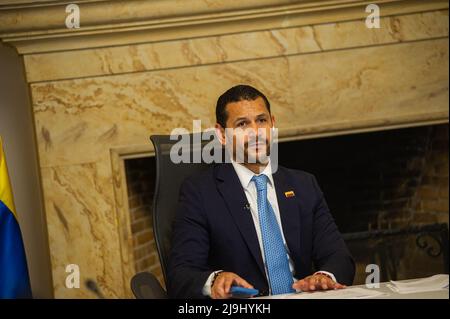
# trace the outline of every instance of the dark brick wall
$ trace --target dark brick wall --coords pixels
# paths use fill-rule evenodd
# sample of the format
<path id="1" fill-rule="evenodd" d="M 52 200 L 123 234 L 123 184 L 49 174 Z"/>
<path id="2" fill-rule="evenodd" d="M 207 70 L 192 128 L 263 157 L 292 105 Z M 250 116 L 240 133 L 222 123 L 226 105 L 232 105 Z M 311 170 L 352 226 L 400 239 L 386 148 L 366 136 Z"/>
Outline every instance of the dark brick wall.
<path id="1" fill-rule="evenodd" d="M 449 222 L 448 125 L 439 125 L 342 136 L 284 143 L 280 144 L 279 161 L 281 165 L 304 170 L 313 173 L 318 180 L 332 213 L 341 232 L 346 233 L 378 229 L 401 228 L 414 225 Z M 415 235 L 378 240 L 368 240 L 348 243 L 356 262 L 357 269 L 354 284 L 364 284 L 367 275 L 365 271 L 367 264 L 376 264 L 380 266 L 381 281 L 424 277 L 443 272 L 442 255 L 434 258 L 427 255 L 426 250 L 417 248 Z M 428 243 L 437 251 L 439 247 L 434 240 L 428 238 Z M 392 273 L 396 273 L 398 278 L 393 278 Z M 390 271 L 395 268 L 395 272 Z"/>
<path id="2" fill-rule="evenodd" d="M 437 222 L 448 222 L 449 216 L 448 185 L 448 124 L 341 136 L 283 143 L 279 147 L 279 164 L 289 167 L 301 169 L 313 173 L 318 180 L 333 215 L 341 231 L 346 232 L 362 231 L 373 229 L 395 228 L 410 225 Z"/>
<path id="3" fill-rule="evenodd" d="M 133 236 L 134 255 L 136 272 L 148 271 L 156 275 L 160 282 L 164 283 L 160 264 L 153 233 L 152 224 L 152 204 L 155 186 L 156 166 L 154 157 L 141 158 L 126 160 L 125 163 L 129 208 L 130 212 L 131 228 Z"/>
<path id="4" fill-rule="evenodd" d="M 435 126 L 431 134 L 431 142 L 423 159 L 421 174 L 416 192 L 411 204 L 411 210 L 414 217 L 414 223 L 446 222 L 448 225 L 449 217 L 449 138 L 448 125 Z"/>

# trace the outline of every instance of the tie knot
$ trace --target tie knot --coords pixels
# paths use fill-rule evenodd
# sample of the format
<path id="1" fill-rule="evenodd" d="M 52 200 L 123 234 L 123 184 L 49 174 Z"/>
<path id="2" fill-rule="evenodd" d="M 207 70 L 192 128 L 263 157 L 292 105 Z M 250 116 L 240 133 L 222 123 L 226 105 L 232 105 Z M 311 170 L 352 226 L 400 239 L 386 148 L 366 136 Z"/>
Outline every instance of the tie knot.
<path id="1" fill-rule="evenodd" d="M 266 190 L 267 188 L 267 182 L 268 178 L 266 175 L 262 174 L 261 175 L 257 175 L 253 176 L 252 180 L 253 180 L 257 189 L 257 191 Z"/>

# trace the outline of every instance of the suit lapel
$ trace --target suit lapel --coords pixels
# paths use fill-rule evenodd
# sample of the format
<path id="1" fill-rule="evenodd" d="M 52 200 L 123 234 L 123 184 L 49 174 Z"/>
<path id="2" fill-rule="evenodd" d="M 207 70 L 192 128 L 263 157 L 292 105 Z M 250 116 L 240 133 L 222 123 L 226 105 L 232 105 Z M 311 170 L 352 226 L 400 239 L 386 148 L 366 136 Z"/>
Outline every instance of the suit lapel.
<path id="1" fill-rule="evenodd" d="M 216 176 L 218 189 L 224 199 L 229 211 L 235 222 L 250 251 L 257 263 L 260 270 L 265 278 L 265 271 L 260 248 L 253 220 L 249 208 L 245 208 L 248 202 L 241 184 L 232 164 L 222 164 L 217 166 Z"/>
<path id="2" fill-rule="evenodd" d="M 295 193 L 295 196 L 286 196 L 285 192 L 295 191 L 287 179 L 285 173 L 279 166 L 277 172 L 273 174 L 273 177 L 276 191 L 282 226 L 284 236 L 290 251 L 291 258 L 296 259 L 295 257 L 300 251 L 300 211 L 299 213 L 300 207 L 298 204 L 299 196 L 302 196 L 302 194 Z"/>

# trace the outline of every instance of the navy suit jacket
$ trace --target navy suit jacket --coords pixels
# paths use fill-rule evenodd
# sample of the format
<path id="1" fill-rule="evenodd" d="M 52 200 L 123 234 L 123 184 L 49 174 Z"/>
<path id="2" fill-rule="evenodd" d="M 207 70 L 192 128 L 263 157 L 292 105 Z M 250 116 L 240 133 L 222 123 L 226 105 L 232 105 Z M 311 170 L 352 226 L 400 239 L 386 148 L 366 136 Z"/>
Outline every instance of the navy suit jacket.
<path id="1" fill-rule="evenodd" d="M 173 240 L 168 266 L 168 293 L 171 298 L 203 298 L 202 289 L 209 275 L 217 269 L 236 273 L 264 294 L 268 293 L 268 283 L 265 273 L 262 255 L 250 210 L 246 207 L 247 199 L 239 179 L 232 165 L 228 163 L 216 165 L 197 175 L 187 178 L 181 186 L 178 211 L 173 225 Z M 294 277 L 300 279 L 312 274 L 316 270 L 328 271 L 334 274 L 338 282 L 351 286 L 354 277 L 355 269 L 353 260 L 329 211 L 327 204 L 314 176 L 303 171 L 289 169 L 279 166 L 273 176 L 281 218 L 282 228 L 295 268 Z M 292 197 L 284 196 L 287 191 L 293 191 L 296 195 Z"/>

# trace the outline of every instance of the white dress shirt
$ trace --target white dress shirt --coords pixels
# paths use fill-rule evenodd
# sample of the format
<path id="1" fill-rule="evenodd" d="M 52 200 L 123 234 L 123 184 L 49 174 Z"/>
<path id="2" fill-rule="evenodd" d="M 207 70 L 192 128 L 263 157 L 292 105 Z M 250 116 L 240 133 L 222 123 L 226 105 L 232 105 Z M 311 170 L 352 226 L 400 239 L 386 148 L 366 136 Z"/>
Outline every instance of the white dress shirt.
<path id="1" fill-rule="evenodd" d="M 250 206 L 250 212 L 252 216 L 264 264 L 267 278 L 267 266 L 265 260 L 264 250 L 258 211 L 257 198 L 257 191 L 255 183 L 252 180 L 253 176 L 263 174 L 268 177 L 267 194 L 267 198 L 272 208 L 281 231 L 283 242 L 286 249 L 290 269 L 291 273 L 294 273 L 294 264 L 290 256 L 289 250 L 287 246 L 283 231 L 278 203 L 271 167 L 270 161 L 260 174 L 256 174 L 243 165 L 232 160 L 232 164 L 242 186 L 248 202 Z M 211 282 L 216 272 L 213 272 L 208 278 L 203 288 L 203 295 L 207 296 L 211 296 Z M 328 275 L 335 281 L 333 274 L 323 271 L 319 271 Z M 294 282 L 298 279 L 294 278 Z"/>
<path id="2" fill-rule="evenodd" d="M 265 175 L 268 177 L 267 190 L 267 198 L 272 208 L 281 231 L 284 246 L 285 246 L 288 257 L 291 274 L 294 270 L 294 265 L 292 260 L 290 257 L 289 252 L 284 235 L 281 225 L 282 225 L 281 220 L 277 197 L 274 184 L 270 162 L 268 164 L 260 174 L 256 174 L 244 166 L 233 161 L 231 162 L 236 172 L 244 190 L 247 200 L 250 205 L 250 210 L 255 227 L 262 256 L 265 267 L 266 275 L 267 277 L 267 266 L 265 262 L 265 257 L 261 229 L 259 219 L 257 199 L 257 191 L 255 183 L 252 180 L 253 176 L 258 175 Z"/>

